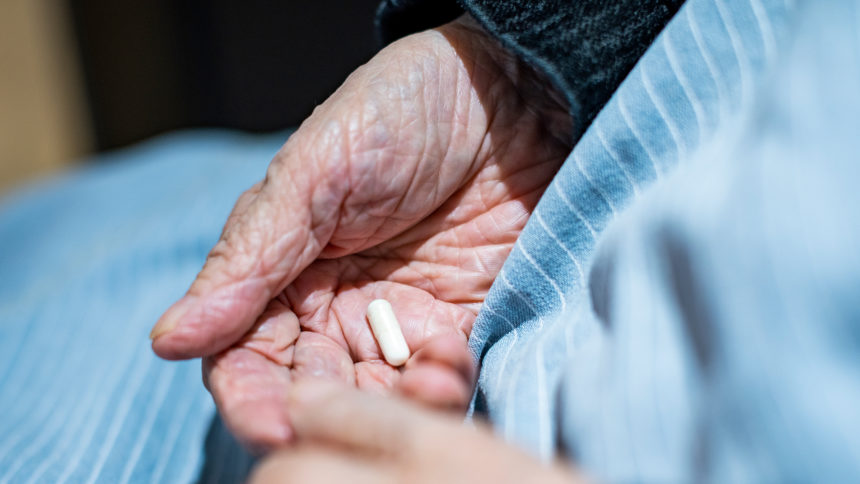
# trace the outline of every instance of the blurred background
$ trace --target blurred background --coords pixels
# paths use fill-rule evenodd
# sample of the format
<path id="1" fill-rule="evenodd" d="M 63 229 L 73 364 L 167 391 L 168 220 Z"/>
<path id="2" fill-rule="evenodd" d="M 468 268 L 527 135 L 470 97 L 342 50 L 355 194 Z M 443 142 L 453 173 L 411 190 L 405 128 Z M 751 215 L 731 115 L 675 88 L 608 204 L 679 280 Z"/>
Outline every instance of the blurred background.
<path id="1" fill-rule="evenodd" d="M 0 0 L 0 195 L 29 180 L 64 169 L 94 153 L 121 147 L 170 130 L 197 127 L 222 127 L 254 132 L 266 132 L 297 125 L 342 82 L 348 73 L 371 57 L 378 47 L 373 26 L 373 16 L 378 0 L 145 0 Z"/>

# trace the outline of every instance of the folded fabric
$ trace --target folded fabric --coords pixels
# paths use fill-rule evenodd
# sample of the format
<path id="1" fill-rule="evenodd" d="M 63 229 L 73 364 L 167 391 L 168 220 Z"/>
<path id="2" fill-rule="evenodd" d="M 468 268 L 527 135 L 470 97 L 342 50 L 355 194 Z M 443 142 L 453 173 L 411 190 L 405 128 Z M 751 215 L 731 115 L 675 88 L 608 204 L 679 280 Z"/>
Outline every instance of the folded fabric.
<path id="1" fill-rule="evenodd" d="M 751 95 L 769 74 L 767 68 L 782 48 L 795 12 L 780 0 L 690 0 L 684 5 L 626 79 L 583 136 L 543 196 L 490 291 L 471 334 L 471 347 L 483 363 L 473 408 L 487 414 L 503 435 L 549 459 L 560 444 L 557 439 L 559 409 L 556 395 L 566 359 L 580 341 L 588 338 L 588 328 L 569 324 L 569 312 L 578 311 L 594 249 L 608 224 L 681 164 L 689 163 L 697 149 L 750 108 Z"/>

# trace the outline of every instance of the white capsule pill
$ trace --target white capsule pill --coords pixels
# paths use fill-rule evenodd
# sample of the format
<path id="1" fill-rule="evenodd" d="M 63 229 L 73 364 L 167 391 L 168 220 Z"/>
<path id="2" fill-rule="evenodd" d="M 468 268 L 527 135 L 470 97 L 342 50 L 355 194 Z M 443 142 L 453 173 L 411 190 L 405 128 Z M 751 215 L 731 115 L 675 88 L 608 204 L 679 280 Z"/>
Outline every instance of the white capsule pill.
<path id="1" fill-rule="evenodd" d="M 375 299 L 369 305 L 367 311 L 367 317 L 374 335 L 382 351 L 385 360 L 392 366 L 399 366 L 404 364 L 410 356 L 410 350 L 404 337 L 391 305 L 386 299 Z"/>

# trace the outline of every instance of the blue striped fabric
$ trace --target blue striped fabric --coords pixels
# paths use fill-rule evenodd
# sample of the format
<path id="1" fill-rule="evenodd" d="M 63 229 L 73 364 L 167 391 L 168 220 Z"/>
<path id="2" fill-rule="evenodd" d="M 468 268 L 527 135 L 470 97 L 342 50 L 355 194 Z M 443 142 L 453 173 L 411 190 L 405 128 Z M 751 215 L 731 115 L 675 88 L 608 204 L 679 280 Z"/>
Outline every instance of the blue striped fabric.
<path id="1" fill-rule="evenodd" d="M 569 324 L 592 329 L 589 339 L 574 342 L 573 359 L 566 363 L 559 403 L 562 444 L 589 475 L 606 482 L 860 482 L 860 299 L 860 191 L 860 3 L 855 0 L 828 0 L 799 4 L 790 38 L 748 112 L 692 159 L 613 223 L 598 245 L 589 275 L 585 310 L 569 316 Z"/>
<path id="2" fill-rule="evenodd" d="M 586 325 L 571 324 L 579 313 L 589 311 L 582 298 L 593 251 L 610 221 L 678 165 L 688 162 L 697 149 L 743 112 L 780 47 L 784 46 L 792 11 L 782 0 L 689 0 L 665 29 L 585 133 L 545 193 L 494 284 L 474 326 L 470 344 L 483 363 L 473 409 L 488 416 L 503 435 L 548 459 L 555 454 L 558 444 L 557 394 L 567 355 L 572 355 L 593 329 Z"/>
<path id="3" fill-rule="evenodd" d="M 216 239 L 237 195 L 260 177 L 287 134 L 264 137 L 245 137 L 225 132 L 202 132 L 167 136 L 96 161 L 93 167 L 43 184 L 5 199 L 0 210 L 0 477 L 0 482 L 190 482 L 202 477 L 204 482 L 239 482 L 250 466 L 250 460 L 215 417 L 214 405 L 202 385 L 199 362 L 170 363 L 157 359 L 149 347 L 147 335 L 152 323 L 169 304 L 184 293 Z"/>
<path id="4" fill-rule="evenodd" d="M 156 359 L 147 345 L 146 333 L 161 311 L 182 294 L 214 243 L 236 196 L 260 177 L 285 136 L 251 137 L 221 132 L 197 132 L 169 136 L 106 157 L 105 163 L 46 183 L 4 199 L 0 213 L 0 482 L 239 482 L 253 461 L 224 430 L 200 381 L 199 362 L 169 363 Z M 695 442 L 664 438 L 667 430 L 690 423 L 690 407 L 677 406 L 661 414 L 657 404 L 643 405 L 643 412 L 614 421 L 631 427 L 616 431 L 605 420 L 616 415 L 609 400 L 595 398 L 597 409 L 575 391 L 601 375 L 601 328 L 595 324 L 586 284 L 595 249 L 612 221 L 688 161 L 724 127 L 731 126 L 756 98 L 757 88 L 785 47 L 796 12 L 792 3 L 778 0 L 689 0 L 587 131 L 547 191 L 495 283 L 475 326 L 470 344 L 483 363 L 473 408 L 487 414 L 504 436 L 547 458 L 562 447 L 598 476 L 611 480 L 678 480 L 687 473 L 666 466 L 667 460 L 681 466 L 698 447 Z M 621 391 L 650 383 L 630 358 Z M 631 301 L 629 307 L 656 312 L 660 307 L 645 300 Z M 628 284 L 650 284 L 644 272 L 632 272 Z M 631 330 L 624 344 L 657 336 Z M 683 401 L 667 386 L 666 401 Z M 561 386 L 573 376 L 583 377 L 577 382 Z M 585 425 L 591 415 L 600 425 Z M 724 462 L 732 478 L 732 462 Z"/>

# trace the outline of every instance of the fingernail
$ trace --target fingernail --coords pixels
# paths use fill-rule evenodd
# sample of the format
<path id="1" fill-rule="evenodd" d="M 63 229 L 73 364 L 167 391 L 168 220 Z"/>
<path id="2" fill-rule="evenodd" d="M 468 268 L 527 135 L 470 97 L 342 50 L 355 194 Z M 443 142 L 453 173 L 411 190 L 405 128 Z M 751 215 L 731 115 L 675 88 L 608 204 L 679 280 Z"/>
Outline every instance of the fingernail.
<path id="1" fill-rule="evenodd" d="M 164 313 L 152 329 L 148 338 L 153 341 L 167 333 L 173 331 L 179 324 L 186 313 L 190 302 L 188 297 L 183 297 Z"/>

